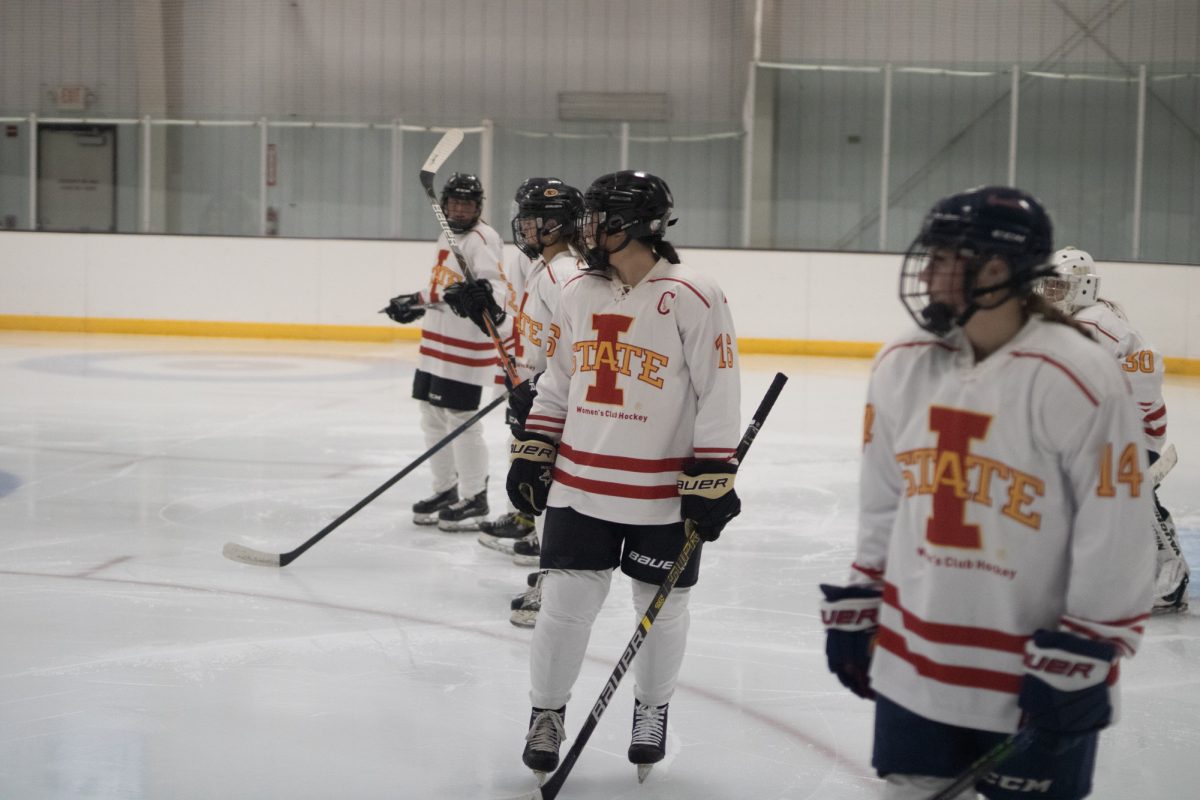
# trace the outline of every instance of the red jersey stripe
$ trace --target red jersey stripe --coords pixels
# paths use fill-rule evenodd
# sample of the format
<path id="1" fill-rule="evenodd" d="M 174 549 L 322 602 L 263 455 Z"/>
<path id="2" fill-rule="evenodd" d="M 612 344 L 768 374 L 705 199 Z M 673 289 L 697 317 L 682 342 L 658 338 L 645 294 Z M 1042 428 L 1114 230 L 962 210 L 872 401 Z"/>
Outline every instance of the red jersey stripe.
<path id="1" fill-rule="evenodd" d="M 878 646 L 907 662 L 923 677 L 945 684 L 1014 694 L 1018 694 L 1022 676 L 979 668 L 943 664 L 920 654 L 912 653 L 901 635 L 890 629 L 881 627 L 878 632 L 877 639 Z"/>
<path id="2" fill-rule="evenodd" d="M 654 500 L 678 497 L 678 493 L 674 483 L 664 485 L 642 486 L 581 478 L 570 474 L 556 467 L 553 471 L 553 480 L 567 486 L 595 494 L 634 499 Z"/>
<path id="3" fill-rule="evenodd" d="M 559 446 L 558 453 L 574 463 L 586 467 L 595 467 L 641 473 L 676 472 L 683 468 L 685 458 L 645 459 L 580 451 L 563 442 Z"/>
<path id="4" fill-rule="evenodd" d="M 423 346 L 419 347 L 419 353 L 440 360 L 461 365 L 474 367 L 493 366 L 497 365 L 499 361 L 498 357 L 493 356 L 489 358 L 475 359 L 452 355 Z"/>
<path id="5" fill-rule="evenodd" d="M 703 302 L 705 306 L 711 308 L 711 304 L 707 300 L 697 289 L 687 282 L 677 278 L 658 278 L 649 280 L 650 283 L 656 282 L 669 281 L 679 283 L 685 286 L 689 289 Z"/>
<path id="6" fill-rule="evenodd" d="M 1028 637 L 991 629 L 932 622 L 926 621 L 903 607 L 899 600 L 898 592 L 894 584 L 884 583 L 883 602 L 895 608 L 902 616 L 904 628 L 925 640 L 937 643 L 980 648 L 1018 654 L 1023 654 Z"/>
<path id="7" fill-rule="evenodd" d="M 1166 407 L 1161 405 L 1158 409 L 1145 415 L 1142 419 L 1146 422 L 1152 422 L 1159 419 L 1166 414 Z"/>
<path id="8" fill-rule="evenodd" d="M 1011 356 L 1017 358 L 1032 358 L 1041 360 L 1055 367 L 1067 375 L 1070 379 L 1090 401 L 1094 405 L 1098 406 L 1099 402 L 1097 399 L 1081 380 L 1072 373 L 1068 368 L 1058 361 L 1044 354 L 1024 351 L 1012 351 Z"/>
<path id="9" fill-rule="evenodd" d="M 559 424 L 560 428 L 565 422 L 565 418 L 557 418 L 544 415 L 534 414 L 530 413 L 526 419 Z"/>
<path id="10" fill-rule="evenodd" d="M 863 574 L 872 580 L 877 581 L 882 579 L 884 572 L 882 569 L 878 569 L 867 567 L 856 563 L 852 564 L 852 569 Z"/>
<path id="11" fill-rule="evenodd" d="M 434 342 L 468 350 L 475 350 L 484 351 L 492 349 L 494 345 L 491 341 L 483 342 L 475 342 L 446 336 L 429 331 L 422 330 L 422 339 L 428 339 Z"/>
<path id="12" fill-rule="evenodd" d="M 1079 324 L 1092 327 L 1105 336 L 1115 342 L 1119 341 L 1119 338 L 1110 333 L 1094 322 L 1086 320 L 1076 320 Z"/>
<path id="13" fill-rule="evenodd" d="M 958 348 L 940 341 L 918 341 L 896 344 L 881 353 L 877 363 L 882 361 L 886 356 L 895 351 L 902 349 L 911 347 L 932 346 L 939 347 L 950 352 L 957 352 Z"/>

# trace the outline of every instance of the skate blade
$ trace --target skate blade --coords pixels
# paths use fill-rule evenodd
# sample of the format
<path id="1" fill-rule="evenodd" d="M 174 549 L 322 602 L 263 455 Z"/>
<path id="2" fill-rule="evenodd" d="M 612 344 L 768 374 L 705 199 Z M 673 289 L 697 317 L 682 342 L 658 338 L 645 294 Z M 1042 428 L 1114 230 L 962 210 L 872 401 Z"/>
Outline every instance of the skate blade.
<path id="1" fill-rule="evenodd" d="M 544 785 L 548 779 L 549 773 L 545 772 L 539 771 L 534 770 L 533 773 L 539 787 Z"/>
<path id="2" fill-rule="evenodd" d="M 1189 606 L 1186 602 L 1181 604 L 1168 606 L 1153 607 L 1151 611 L 1151 616 L 1163 616 L 1175 614 L 1187 614 Z"/>
<path id="3" fill-rule="evenodd" d="M 537 611 L 529 612 L 520 610 L 512 613 L 510 617 L 510 623 L 515 626 L 521 628 L 531 629 L 535 627 L 536 623 Z"/>
<path id="4" fill-rule="evenodd" d="M 414 515 L 412 521 L 414 525 L 427 526 L 437 525 L 439 521 L 438 517 L 436 515 Z"/>
<path id="5" fill-rule="evenodd" d="M 513 545 L 514 539 L 505 539 L 496 537 L 482 532 L 477 539 L 478 543 L 483 547 L 494 550 L 509 556 L 513 555 Z"/>
<path id="6" fill-rule="evenodd" d="M 520 566 L 540 566 L 540 556 L 514 555 L 512 560 L 515 565 Z"/>
<path id="7" fill-rule="evenodd" d="M 638 778 L 639 785 L 644 782 L 651 772 L 654 766 L 653 764 L 642 764 L 637 766 Z"/>
<path id="8" fill-rule="evenodd" d="M 449 523 L 442 521 L 437 522 L 438 530 L 445 532 L 455 533 L 470 532 L 478 532 L 478 521 L 467 521 Z"/>

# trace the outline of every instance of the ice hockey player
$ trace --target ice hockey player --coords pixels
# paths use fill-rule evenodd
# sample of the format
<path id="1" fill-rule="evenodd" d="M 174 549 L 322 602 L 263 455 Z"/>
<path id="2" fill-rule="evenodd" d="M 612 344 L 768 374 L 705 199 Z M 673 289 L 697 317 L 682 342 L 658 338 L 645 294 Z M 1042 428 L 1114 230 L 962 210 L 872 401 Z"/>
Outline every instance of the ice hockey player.
<path id="1" fill-rule="evenodd" d="M 422 319 L 419 364 L 414 376 L 413 396 L 419 403 L 422 429 L 428 448 L 435 444 L 479 410 L 483 387 L 492 385 L 498 358 L 493 341 L 469 321 L 438 308 L 446 289 L 464 279 L 444 231 L 437 241 L 437 259 L 431 271 L 428 285 L 420 291 L 393 297 L 385 311 L 391 319 L 404 325 Z M 475 530 L 488 513 L 487 493 L 488 465 L 483 429 L 477 423 L 429 459 L 432 471 L 432 495 L 412 506 L 414 524 L 435 525 L 446 531 Z M 496 231 L 480 219 L 484 189 L 476 176 L 455 172 L 447 181 L 439 197 L 444 215 L 471 272 L 480 279 L 500 281 L 502 242 Z M 503 322 L 503 310 L 496 306 L 496 324 Z"/>
<path id="2" fill-rule="evenodd" d="M 978 758 L 1021 727 L 1032 728 L 1032 743 L 961 796 L 1013 800 L 1026 797 L 1081 798 L 1090 793 L 1099 732 L 1113 721 L 1119 659 L 1135 654 L 1152 602 L 1153 550 L 1144 538 L 1132 536 L 1150 514 L 1151 488 L 1146 482 L 1141 425 L 1128 386 L 1110 355 L 1032 289 L 1053 249 L 1051 220 L 1036 199 L 1016 188 L 984 187 L 946 197 L 934 206 L 902 262 L 901 299 L 921 330 L 887 344 L 875 359 L 866 404 L 857 551 L 846 585 L 821 585 L 828 666 L 853 693 L 876 701 L 872 765 L 886 782 L 883 798 L 924 798 L 947 787 Z"/>
<path id="3" fill-rule="evenodd" d="M 1090 253 L 1071 247 L 1058 250 L 1050 260 L 1055 272 L 1039 281 L 1038 290 L 1045 298 L 1091 333 L 1095 339 L 1115 357 L 1131 383 L 1143 425 L 1144 441 L 1151 465 L 1155 463 L 1166 446 L 1167 410 L 1162 396 L 1164 365 L 1161 353 L 1134 328 L 1119 305 L 1098 295 L 1100 279 Z M 1154 499 L 1151 523 L 1157 550 L 1154 613 L 1158 614 L 1187 611 L 1188 606 L 1187 589 L 1190 571 L 1183 556 L 1174 522 L 1168 510 L 1160 503 L 1154 486 Z"/>
<path id="4" fill-rule="evenodd" d="M 508 510 L 494 520 L 480 522 L 478 542 L 483 546 L 513 557 L 514 544 L 520 540 L 535 536 L 535 521 L 533 517 L 517 510 L 509 505 Z M 517 247 L 514 257 L 509 260 L 504 272 L 507 284 L 504 308 L 510 320 L 515 320 L 526 281 L 533 268 L 537 253 L 530 257 L 521 246 L 514 228 L 514 243 Z M 544 177 L 530 177 L 521 183 L 514 195 L 509 223 L 514 226 L 519 212 L 520 202 L 532 188 L 549 180 L 558 180 Z M 519 351 L 522 346 L 519 341 L 514 327 L 511 337 L 505 340 L 505 346 L 510 350 L 519 366 Z M 514 423 L 510 407 L 506 412 L 506 423 L 511 428 Z M 500 385 L 509 384 L 501 370 L 499 375 Z M 530 561 L 535 566 L 538 560 L 535 555 Z M 466 316 L 467 309 L 455 312 Z M 522 562 L 530 562 L 525 557 Z"/>
<path id="5" fill-rule="evenodd" d="M 516 311 L 512 316 L 517 370 L 522 382 L 511 388 L 507 416 L 514 436 L 522 430 L 535 392 L 534 383 L 545 369 L 554 313 L 557 308 L 561 287 L 579 272 L 582 265 L 570 246 L 583 205 L 582 192 L 556 178 L 528 179 L 512 222 L 514 241 L 522 253 L 531 259 L 532 266 L 525 276 Z M 515 602 L 509 621 L 520 627 L 533 627 L 539 610 L 542 583 L 540 573 L 534 585 Z M 469 292 L 465 289 L 447 300 L 455 312 L 477 318 L 481 311 L 470 302 L 476 297 L 487 299 L 486 291 Z M 528 564 L 527 558 L 538 564 L 539 535 L 535 532 L 512 545 L 521 563 Z"/>
<path id="6" fill-rule="evenodd" d="M 578 677 L 593 623 L 608 592 L 614 567 L 631 577 L 634 610 L 640 619 L 685 543 L 685 519 L 705 541 L 713 541 L 741 508 L 732 484 L 737 466 L 732 460 L 739 437 L 739 366 L 732 317 L 720 287 L 710 278 L 683 265 L 665 236 L 674 202 L 665 180 L 644 172 L 622 171 L 597 178 L 587 190 L 576 240 L 588 268 L 563 287 L 547 346 L 548 360 L 524 427 L 513 438 L 507 488 L 513 504 L 530 513 L 546 515 L 541 544 L 542 608 L 533 632 L 531 659 L 532 708 L 522 761 L 533 771 L 546 774 L 557 768 L 567 702 Z M 660 612 L 632 669 L 635 680 L 633 726 L 628 756 L 642 778 L 665 754 L 669 702 L 676 685 L 687 637 L 689 594 L 698 577 L 701 549 L 697 549 Z M 700 494 L 677 488 L 698 483 L 698 476 L 719 485 L 724 491 Z"/>

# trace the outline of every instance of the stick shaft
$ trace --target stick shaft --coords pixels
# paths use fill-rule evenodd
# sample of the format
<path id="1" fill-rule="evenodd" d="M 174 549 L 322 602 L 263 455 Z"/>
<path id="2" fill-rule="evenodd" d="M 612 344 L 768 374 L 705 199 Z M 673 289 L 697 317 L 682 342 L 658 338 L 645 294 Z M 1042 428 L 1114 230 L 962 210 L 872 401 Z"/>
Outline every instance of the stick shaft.
<path id="1" fill-rule="evenodd" d="M 1006 760 L 1027 748 L 1032 742 L 1035 734 L 1033 728 L 1025 728 L 1017 733 L 1007 738 L 982 756 L 964 771 L 954 782 L 930 797 L 928 800 L 954 800 L 959 794 L 972 786 Z"/>
<path id="2" fill-rule="evenodd" d="M 397 482 L 406 476 L 456 438 L 462 433 L 507 399 L 507 393 L 503 393 L 495 398 L 471 417 L 448 434 L 388 480 L 295 549 L 278 556 L 278 565 L 261 558 L 234 558 L 237 560 L 264 566 L 286 566 L 330 533 L 344 523 Z M 235 554 L 239 551 L 247 554 L 247 548 L 231 548 L 227 546 L 226 555 Z M 270 554 L 257 554 L 265 557 Z"/>
<path id="3" fill-rule="evenodd" d="M 644 642 L 659 612 L 701 540 L 694 530 L 689 529 L 682 550 L 649 606 L 576 738 L 561 764 L 540 791 L 542 800 L 554 800 L 611 700 L 634 658 Z M 739 462 L 744 458 L 787 380 L 783 373 L 777 373 L 770 387 L 760 403 L 737 448 L 735 457 Z"/>

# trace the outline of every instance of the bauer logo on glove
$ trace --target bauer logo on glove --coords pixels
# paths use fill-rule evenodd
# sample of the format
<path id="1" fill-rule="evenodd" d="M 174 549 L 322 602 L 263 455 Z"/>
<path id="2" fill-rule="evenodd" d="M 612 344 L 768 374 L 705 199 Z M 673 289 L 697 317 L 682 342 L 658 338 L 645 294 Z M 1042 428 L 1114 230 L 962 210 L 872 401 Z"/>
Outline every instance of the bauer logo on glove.
<path id="1" fill-rule="evenodd" d="M 677 492 L 681 495 L 681 516 L 703 541 L 713 541 L 718 538 L 725 525 L 741 512 L 741 504 L 734 487 L 737 464 L 717 461 L 697 461 L 687 466 L 676 477 Z"/>

